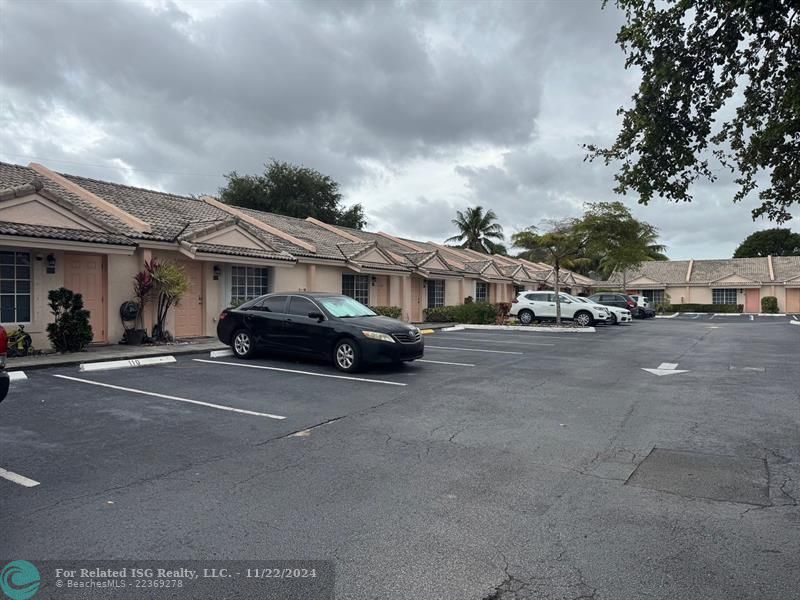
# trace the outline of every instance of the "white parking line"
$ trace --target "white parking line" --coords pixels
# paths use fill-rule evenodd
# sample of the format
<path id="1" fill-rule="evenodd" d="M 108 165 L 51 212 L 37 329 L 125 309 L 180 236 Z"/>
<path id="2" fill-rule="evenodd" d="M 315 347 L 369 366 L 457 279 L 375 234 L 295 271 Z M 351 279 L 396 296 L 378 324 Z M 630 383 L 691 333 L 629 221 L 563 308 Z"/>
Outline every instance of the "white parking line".
<path id="1" fill-rule="evenodd" d="M 450 347 L 432 346 L 426 344 L 426 349 L 430 348 L 435 349 L 453 350 L 473 352 L 494 353 L 507 354 L 522 355 L 522 352 L 510 351 L 491 350 L 481 349 L 475 349 L 459 347 Z"/>
<path id="2" fill-rule="evenodd" d="M 296 374 L 356 381 L 398 386 L 405 386 L 408 384 L 390 381 L 331 374 L 320 373 L 298 370 L 250 364 L 228 362 L 224 361 L 215 361 L 203 359 L 193 359 L 193 361 L 214 364 L 268 370 Z"/>
<path id="3" fill-rule="evenodd" d="M 523 342 L 498 339 L 481 338 L 463 337 L 456 337 L 447 335 L 447 340 L 470 341 L 504 344 L 522 345 L 539 346 L 556 346 L 552 343 Z"/>
<path id="4" fill-rule="evenodd" d="M 221 410 L 254 416 L 264 417 L 279 420 L 283 420 L 287 417 L 272 414 L 240 409 L 222 405 L 193 400 L 185 398 L 119 386 L 79 378 L 63 375 L 52 375 L 55 377 L 102 387 L 124 391 L 132 393 L 155 397 L 198 405 Z"/>
<path id="5" fill-rule="evenodd" d="M 34 487 L 40 485 L 40 482 L 33 480 L 13 472 L 0 468 L 0 477 L 18 484 L 25 487 Z"/>
<path id="6" fill-rule="evenodd" d="M 475 367 L 475 365 L 466 363 L 451 362 L 439 361 L 423 359 L 419 359 L 414 362 L 419 362 L 426 363 L 457 366 L 471 367 Z"/>

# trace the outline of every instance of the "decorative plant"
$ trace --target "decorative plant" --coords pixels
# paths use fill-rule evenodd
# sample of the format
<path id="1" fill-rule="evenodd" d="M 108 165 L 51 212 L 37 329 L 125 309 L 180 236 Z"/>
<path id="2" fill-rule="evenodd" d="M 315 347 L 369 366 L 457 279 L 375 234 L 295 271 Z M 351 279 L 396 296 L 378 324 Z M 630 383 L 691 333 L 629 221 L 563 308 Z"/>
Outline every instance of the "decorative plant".
<path id="1" fill-rule="evenodd" d="M 188 287 L 188 280 L 183 268 L 174 263 L 168 262 L 159 263 L 154 258 L 149 264 L 145 262 L 145 270 L 149 273 L 153 283 L 152 290 L 157 296 L 157 302 L 156 323 L 153 328 L 153 337 L 160 341 L 167 341 L 171 338 L 165 328 L 165 324 L 168 312 L 173 305 L 177 305 Z"/>
<path id="2" fill-rule="evenodd" d="M 49 306 L 54 317 L 54 322 L 47 325 L 48 337 L 53 347 L 60 352 L 75 352 L 83 350 L 93 339 L 93 332 L 89 322 L 90 312 L 84 308 L 82 295 L 62 287 L 48 292 Z"/>
<path id="3" fill-rule="evenodd" d="M 152 275 L 152 272 L 157 265 L 157 261 L 154 257 L 149 263 L 145 260 L 145 268 L 134 276 L 134 294 L 139 310 L 136 322 L 138 329 L 144 329 L 144 308 L 153 290 L 154 283 Z"/>
<path id="4" fill-rule="evenodd" d="M 772 313 L 774 314 L 779 312 L 779 307 L 777 297 L 773 296 L 766 296 L 761 299 L 761 309 L 763 313 Z"/>

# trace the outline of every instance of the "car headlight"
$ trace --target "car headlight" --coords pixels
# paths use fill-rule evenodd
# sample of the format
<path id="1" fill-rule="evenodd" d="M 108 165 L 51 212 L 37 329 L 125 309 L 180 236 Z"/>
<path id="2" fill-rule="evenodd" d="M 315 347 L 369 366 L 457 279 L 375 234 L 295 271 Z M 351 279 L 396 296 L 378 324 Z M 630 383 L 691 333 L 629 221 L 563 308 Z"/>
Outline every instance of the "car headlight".
<path id="1" fill-rule="evenodd" d="M 361 332 L 365 337 L 376 340 L 387 342 L 394 343 L 395 341 L 391 336 L 385 333 L 370 331 L 366 330 Z"/>

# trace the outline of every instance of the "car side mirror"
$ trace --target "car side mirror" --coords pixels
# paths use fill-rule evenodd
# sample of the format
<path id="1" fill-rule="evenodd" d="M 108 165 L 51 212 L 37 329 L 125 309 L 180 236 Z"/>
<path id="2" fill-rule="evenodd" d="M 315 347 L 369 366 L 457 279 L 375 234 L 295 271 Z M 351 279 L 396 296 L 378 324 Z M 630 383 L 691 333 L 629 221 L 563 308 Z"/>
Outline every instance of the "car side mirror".
<path id="1" fill-rule="evenodd" d="M 315 312 L 317 311 L 313 312 L 309 312 L 308 315 L 309 318 L 318 320 L 319 322 L 323 321 L 325 317 L 324 316 L 321 312 Z"/>

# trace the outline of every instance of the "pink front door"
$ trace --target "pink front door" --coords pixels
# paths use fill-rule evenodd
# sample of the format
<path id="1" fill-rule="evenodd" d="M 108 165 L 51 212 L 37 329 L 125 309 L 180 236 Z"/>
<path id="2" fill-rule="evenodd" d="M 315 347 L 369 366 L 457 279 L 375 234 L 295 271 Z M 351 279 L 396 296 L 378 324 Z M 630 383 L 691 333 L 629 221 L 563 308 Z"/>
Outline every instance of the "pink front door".
<path id="1" fill-rule="evenodd" d="M 759 289 L 746 289 L 745 312 L 752 313 L 760 313 L 760 306 Z"/>
<path id="2" fill-rule="evenodd" d="M 106 292 L 105 257 L 101 255 L 79 254 L 64 254 L 64 287 L 82 295 L 85 309 L 89 310 L 90 314 L 89 318 L 93 334 L 93 343 L 103 343 L 107 341 L 106 328 Z"/>

